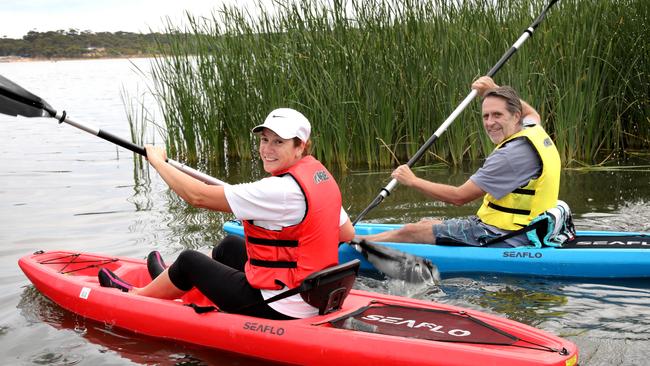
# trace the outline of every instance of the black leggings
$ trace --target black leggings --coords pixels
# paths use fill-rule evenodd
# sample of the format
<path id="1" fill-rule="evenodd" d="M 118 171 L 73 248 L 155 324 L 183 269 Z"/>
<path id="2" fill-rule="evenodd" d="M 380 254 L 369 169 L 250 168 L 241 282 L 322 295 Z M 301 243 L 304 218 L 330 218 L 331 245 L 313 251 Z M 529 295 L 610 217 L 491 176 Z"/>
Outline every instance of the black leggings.
<path id="1" fill-rule="evenodd" d="M 262 302 L 263 298 L 259 289 L 253 288 L 248 282 L 245 275 L 244 268 L 247 258 L 244 241 L 241 237 L 230 235 L 222 240 L 212 251 L 212 258 L 193 250 L 184 250 L 170 267 L 168 273 L 173 285 L 183 291 L 188 291 L 195 287 L 222 310 L 228 312 L 236 312 L 242 314 L 271 319 L 284 320 L 293 318 L 280 313 L 265 304 L 249 307 L 239 310 L 242 306 Z"/>

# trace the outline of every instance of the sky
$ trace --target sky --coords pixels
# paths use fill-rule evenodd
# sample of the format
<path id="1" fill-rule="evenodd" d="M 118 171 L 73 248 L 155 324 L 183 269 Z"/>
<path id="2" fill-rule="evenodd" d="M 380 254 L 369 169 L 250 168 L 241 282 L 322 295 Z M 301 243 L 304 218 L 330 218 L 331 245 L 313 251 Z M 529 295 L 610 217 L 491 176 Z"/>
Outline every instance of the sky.
<path id="1" fill-rule="evenodd" d="M 150 29 L 157 31 L 163 30 L 164 20 L 168 16 L 174 25 L 181 25 L 185 18 L 184 13 L 185 9 L 195 16 L 209 16 L 213 10 L 220 8 L 223 4 L 237 3 L 237 0 L 0 0 L 0 38 L 6 37 L 19 39 L 32 30 L 40 32 L 75 29 L 82 31 L 89 30 L 93 32 L 99 32 L 106 31 L 110 32 L 121 31 L 148 33 Z M 248 1 L 238 0 L 243 3 Z"/>

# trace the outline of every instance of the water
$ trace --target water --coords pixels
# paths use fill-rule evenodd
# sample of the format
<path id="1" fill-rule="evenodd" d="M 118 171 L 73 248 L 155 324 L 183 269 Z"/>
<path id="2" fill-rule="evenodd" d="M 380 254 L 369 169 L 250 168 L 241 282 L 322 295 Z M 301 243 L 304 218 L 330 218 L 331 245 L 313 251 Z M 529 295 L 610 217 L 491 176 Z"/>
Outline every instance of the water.
<path id="1" fill-rule="evenodd" d="M 0 119 L 0 224 L 0 363 L 15 365 L 117 365 L 257 364 L 243 357 L 192 346 L 142 337 L 80 318 L 54 305 L 35 290 L 17 266 L 17 258 L 37 250 L 68 249 L 144 258 L 150 250 L 157 249 L 170 261 L 185 247 L 206 251 L 221 238 L 221 224 L 228 216 L 189 208 L 172 195 L 156 174 L 135 174 L 133 154 L 67 125 L 59 125 L 52 119 L 15 118 L 2 115 Z M 575 342 L 580 348 L 582 365 L 644 365 L 650 348 L 650 285 L 641 281 L 577 282 L 530 278 L 499 277 L 489 275 L 444 279 L 440 288 L 415 287 L 396 281 L 362 278 L 356 286 L 363 289 L 433 300 L 497 314 L 552 332 Z M 46 100 L 56 109 L 65 109 L 76 120 L 96 125 L 121 136 L 129 137 L 128 125 L 120 95 L 123 86 L 133 97 L 145 89 L 144 80 L 127 60 L 0 63 L 0 73 Z M 650 193 L 647 189 L 650 173 L 646 171 L 596 172 L 587 173 L 564 171 L 560 196 L 572 206 L 579 229 L 650 231 Z M 458 208 L 424 200 L 419 194 L 398 186 L 393 194 L 367 216 L 367 222 L 412 222 L 426 216 L 450 217 L 475 213 L 476 205 Z M 342 186 L 346 207 L 353 217 L 367 205 L 386 182 L 390 171 L 370 172 L 360 170 L 336 176 Z M 231 162 L 227 168 L 203 167 L 210 174 L 230 182 L 247 181 L 261 176 L 259 167 L 248 163 Z M 431 180 L 460 184 L 472 173 L 471 167 L 460 170 L 430 169 L 418 173 Z M 148 60 L 133 60 L 140 68 L 147 69 Z"/>

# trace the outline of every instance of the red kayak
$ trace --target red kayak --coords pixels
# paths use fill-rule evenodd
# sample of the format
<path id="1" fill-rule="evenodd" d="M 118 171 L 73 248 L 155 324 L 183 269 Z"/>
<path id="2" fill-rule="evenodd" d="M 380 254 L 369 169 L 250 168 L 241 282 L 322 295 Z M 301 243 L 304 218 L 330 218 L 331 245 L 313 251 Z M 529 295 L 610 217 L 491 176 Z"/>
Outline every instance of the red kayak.
<path id="1" fill-rule="evenodd" d="M 116 289 L 99 287 L 97 276 L 98 268 L 105 267 L 135 286 L 142 286 L 151 281 L 144 260 L 65 251 L 36 252 L 19 259 L 21 269 L 40 292 L 63 308 L 87 318 L 137 333 L 169 340 L 180 341 L 277 362 L 316 365 L 363 365 L 510 365 L 514 364 L 574 366 L 578 361 L 578 349 L 573 343 L 524 324 L 476 311 L 437 303 L 356 290 L 350 290 L 340 309 L 314 318 L 277 321 L 215 311 L 198 314 L 195 308 L 213 305 L 194 289 L 178 300 L 164 300 L 127 294 Z"/>

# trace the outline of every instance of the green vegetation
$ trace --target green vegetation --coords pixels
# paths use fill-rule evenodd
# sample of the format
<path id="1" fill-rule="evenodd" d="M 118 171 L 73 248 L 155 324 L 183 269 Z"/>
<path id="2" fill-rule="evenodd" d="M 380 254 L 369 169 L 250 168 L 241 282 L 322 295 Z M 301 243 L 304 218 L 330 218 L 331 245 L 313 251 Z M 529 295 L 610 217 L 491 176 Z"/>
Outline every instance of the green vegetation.
<path id="1" fill-rule="evenodd" d="M 211 18 L 190 18 L 189 30 L 169 25 L 170 45 L 162 45 L 153 66 L 153 92 L 165 113 L 170 150 L 187 161 L 237 159 L 250 159 L 254 154 L 254 139 L 249 132 L 271 109 L 285 105 L 302 111 L 313 124 L 314 154 L 328 164 L 384 167 L 407 161 L 468 93 L 471 82 L 489 69 L 529 25 L 545 4 L 544 0 L 483 1 L 414 0 L 338 1 L 311 0 L 299 2 L 279 2 L 277 12 L 270 13 L 260 6 L 255 13 L 233 7 L 224 7 Z M 513 85 L 542 114 L 546 128 L 556 140 L 564 163 L 598 162 L 603 155 L 650 147 L 650 47 L 649 43 L 650 3 L 646 0 L 562 0 L 552 9 L 535 34 L 495 77 L 497 83 Z M 426 154 L 421 164 L 444 162 L 451 165 L 481 158 L 494 147 L 482 131 L 478 101 L 466 110 Z"/>
<path id="2" fill-rule="evenodd" d="M 41 32 L 31 31 L 21 39 L 0 38 L 0 56 L 13 56 L 35 58 L 84 58 L 113 57 L 143 55 L 152 55 L 159 51 L 157 46 L 165 44 L 160 41 L 166 37 L 158 33 L 143 34 L 124 32 L 104 32 L 94 33 L 87 31 L 80 32 L 74 28 L 67 31 L 62 30 L 56 31 Z"/>

